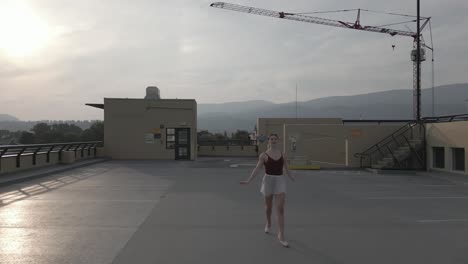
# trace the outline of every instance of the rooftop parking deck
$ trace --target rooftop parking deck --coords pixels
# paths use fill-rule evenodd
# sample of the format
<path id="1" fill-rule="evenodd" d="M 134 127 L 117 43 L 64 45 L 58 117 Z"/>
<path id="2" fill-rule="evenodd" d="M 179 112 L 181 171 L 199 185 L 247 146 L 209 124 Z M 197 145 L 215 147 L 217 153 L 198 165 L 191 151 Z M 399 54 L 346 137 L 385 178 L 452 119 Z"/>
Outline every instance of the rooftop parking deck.
<path id="1" fill-rule="evenodd" d="M 468 186 L 464 177 L 438 173 L 398 174 L 377 174 L 356 170 L 295 171 L 297 182 L 289 182 L 286 206 L 286 237 L 292 246 L 287 249 L 280 246 L 274 234 L 263 234 L 264 220 L 262 198 L 259 190 L 261 174 L 248 186 L 240 186 L 237 182 L 248 177 L 255 163 L 255 159 L 225 158 L 204 158 L 196 161 L 108 161 L 6 186 L 0 187 L 0 263 L 224 263 L 274 263 L 369 264 L 422 263 L 429 264 L 468 263 Z"/>

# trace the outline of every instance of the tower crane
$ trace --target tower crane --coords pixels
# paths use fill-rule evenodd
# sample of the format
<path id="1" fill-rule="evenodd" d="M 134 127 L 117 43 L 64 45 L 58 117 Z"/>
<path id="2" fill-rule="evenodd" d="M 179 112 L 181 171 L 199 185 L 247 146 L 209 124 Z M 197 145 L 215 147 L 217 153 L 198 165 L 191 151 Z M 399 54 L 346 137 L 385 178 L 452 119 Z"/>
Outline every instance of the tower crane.
<path id="1" fill-rule="evenodd" d="M 217 2 L 210 4 L 211 7 L 257 15 L 272 17 L 282 19 L 330 26 L 357 30 L 387 34 L 393 36 L 397 35 L 411 37 L 413 38 L 413 49 L 411 52 L 411 59 L 413 62 L 413 116 L 416 121 L 421 121 L 421 91 L 420 87 L 421 83 L 421 62 L 425 60 L 425 47 L 433 49 L 425 44 L 421 32 L 430 21 L 431 17 L 419 17 L 419 0 L 418 0 L 418 15 L 416 20 L 417 24 L 417 32 L 399 30 L 377 26 L 365 26 L 360 24 L 360 17 L 361 11 L 366 9 L 358 9 L 357 17 L 355 22 L 348 22 L 317 17 L 294 13 L 281 12 L 258 8 L 234 4 L 222 2 Z M 422 25 L 420 27 L 420 21 L 424 21 Z"/>

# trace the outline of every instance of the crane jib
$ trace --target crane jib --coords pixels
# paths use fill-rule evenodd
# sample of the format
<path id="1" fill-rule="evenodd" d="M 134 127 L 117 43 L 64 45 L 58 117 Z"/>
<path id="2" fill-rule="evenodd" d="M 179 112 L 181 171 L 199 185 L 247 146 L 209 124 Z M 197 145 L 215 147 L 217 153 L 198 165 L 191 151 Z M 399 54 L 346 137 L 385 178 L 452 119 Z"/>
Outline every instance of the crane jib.
<path id="1" fill-rule="evenodd" d="M 311 23 L 331 26 L 372 32 L 389 34 L 392 36 L 398 35 L 405 36 L 416 37 L 417 33 L 415 32 L 399 30 L 381 27 L 371 26 L 361 26 L 359 20 L 359 16 L 357 21 L 353 23 L 334 20 L 316 17 L 308 16 L 300 14 L 281 12 L 258 8 L 233 4 L 222 2 L 216 2 L 209 5 L 212 7 L 224 9 L 258 15 L 273 17 L 291 20 L 295 21 Z"/>
<path id="2" fill-rule="evenodd" d="M 414 107 L 413 112 L 415 120 L 420 121 L 421 99 L 421 61 L 425 61 L 424 40 L 421 32 L 428 23 L 430 27 L 430 17 L 420 17 L 420 0 L 417 0 L 417 14 L 416 18 L 417 26 L 417 32 L 406 31 L 387 28 L 383 26 L 362 26 L 360 23 L 360 13 L 361 9 L 358 9 L 358 13 L 356 21 L 353 23 L 334 20 L 291 13 L 280 12 L 257 8 L 221 2 L 213 3 L 209 6 L 214 7 L 252 14 L 303 22 L 325 25 L 371 32 L 388 34 L 392 36 L 399 35 L 413 37 L 413 44 L 414 48 L 410 55 L 413 62 L 413 87 L 414 93 L 413 97 L 414 101 Z M 421 27 L 420 25 L 421 20 L 426 20 Z M 431 43 L 432 41 L 432 30 L 431 32 Z M 395 23 L 399 25 L 403 23 Z M 392 45 L 393 49 L 396 45 Z M 431 49 L 433 52 L 433 47 Z"/>

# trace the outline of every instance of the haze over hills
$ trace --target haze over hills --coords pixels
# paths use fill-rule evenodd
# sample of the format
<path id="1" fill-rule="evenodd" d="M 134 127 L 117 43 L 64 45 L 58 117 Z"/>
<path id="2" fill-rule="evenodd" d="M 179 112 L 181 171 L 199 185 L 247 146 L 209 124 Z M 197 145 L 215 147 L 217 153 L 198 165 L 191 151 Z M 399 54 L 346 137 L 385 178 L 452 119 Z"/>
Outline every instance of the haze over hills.
<path id="1" fill-rule="evenodd" d="M 349 96 L 337 96 L 321 98 L 298 103 L 298 117 L 339 117 L 345 119 L 412 119 L 413 107 L 413 90 L 396 90 Z M 258 117 L 296 117 L 296 102 L 277 104 L 262 100 L 235 102 L 216 104 L 199 104 L 197 109 L 198 115 L 198 129 L 214 132 L 233 132 L 238 129 L 252 131 L 255 126 Z M 468 101 L 468 83 L 439 86 L 435 88 L 435 112 L 436 116 L 468 113 Z M 10 115 L 0 114 L 0 129 L 15 130 L 29 130 L 36 122 L 18 122 L 18 119 Z M 422 116 L 432 116 L 432 89 L 422 89 Z M 89 126 L 88 123 L 79 125 Z"/>
<path id="2" fill-rule="evenodd" d="M 20 121 L 16 119 L 18 121 L 1 121 L 1 118 L 0 121 L 0 130 L 17 131 L 28 131 L 36 125 L 36 124 L 41 123 L 47 123 L 48 125 L 57 124 L 72 124 L 77 126 L 84 130 L 90 128 L 90 127 L 96 120 L 50 120 L 28 121 Z"/>
<path id="3" fill-rule="evenodd" d="M 344 119 L 412 119 L 413 111 L 413 90 L 406 89 L 404 90 L 395 90 L 349 96 L 338 96 L 321 98 L 303 102 L 298 102 L 298 117 L 340 117 Z M 206 109 L 204 104 L 198 104 L 198 128 L 213 131 L 233 131 L 237 129 L 252 130 L 255 126 L 257 117 L 296 117 L 296 102 L 278 104 L 262 101 L 250 101 L 225 104 L 209 105 L 210 112 Z M 468 113 L 467 105 L 468 93 L 468 83 L 460 84 L 446 85 L 435 87 L 435 112 L 436 116 Z M 422 116 L 432 116 L 432 89 L 423 89 L 421 98 L 422 104 Z"/>
<path id="4" fill-rule="evenodd" d="M 275 106 L 276 104 L 268 101 L 260 100 L 251 100 L 253 101 L 237 102 L 233 102 L 218 104 L 198 104 L 197 112 L 199 116 L 202 115 L 213 113 L 225 112 L 228 113 L 236 113 L 248 111 L 255 111 L 260 108 Z"/>
<path id="5" fill-rule="evenodd" d="M 19 121 L 19 119 L 13 116 L 6 114 L 0 114 L 0 121 Z"/>

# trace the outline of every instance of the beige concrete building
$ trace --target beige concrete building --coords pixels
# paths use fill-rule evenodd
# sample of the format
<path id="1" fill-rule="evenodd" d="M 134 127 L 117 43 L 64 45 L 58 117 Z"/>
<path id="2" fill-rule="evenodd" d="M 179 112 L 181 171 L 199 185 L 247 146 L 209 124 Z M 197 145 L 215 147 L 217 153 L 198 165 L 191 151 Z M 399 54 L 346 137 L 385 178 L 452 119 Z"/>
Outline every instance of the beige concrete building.
<path id="1" fill-rule="evenodd" d="M 277 134 L 281 140 L 285 139 L 284 138 L 284 125 L 301 124 L 309 124 L 307 125 L 316 124 L 341 124 L 343 119 L 337 118 L 257 118 L 257 132 L 256 136 L 258 143 L 259 149 L 259 153 L 265 151 L 267 147 L 267 137 L 271 134 Z M 281 149 L 283 150 L 283 145 L 281 145 Z"/>
<path id="2" fill-rule="evenodd" d="M 354 123 L 342 123 L 340 124 L 286 124 L 284 127 L 284 146 L 285 153 L 292 162 L 301 163 L 307 162 L 311 164 L 319 165 L 323 168 L 336 168 L 341 167 L 360 168 L 360 159 L 354 156 L 357 153 L 361 153 L 370 147 L 402 127 L 403 123 L 382 124 L 372 123 L 368 124 Z"/>
<path id="3" fill-rule="evenodd" d="M 444 171 L 458 173 L 468 174 L 468 135 L 468 121 L 461 121 L 457 122 L 451 122 L 426 124 L 427 158 L 427 165 L 428 169 L 438 171 Z"/>
<path id="4" fill-rule="evenodd" d="M 259 132 L 258 140 L 259 148 L 259 154 L 267 149 L 267 135 L 272 133 L 277 134 L 280 138 L 280 148 L 287 156 L 291 164 L 296 165 L 317 165 L 323 168 L 339 168 L 343 167 L 356 168 L 360 168 L 360 159 L 354 156 L 356 153 L 360 153 L 391 134 L 403 126 L 405 122 L 385 123 L 371 122 L 367 123 L 363 122 L 345 122 L 339 118 L 260 118 L 257 125 Z"/>
<path id="5" fill-rule="evenodd" d="M 136 99 L 104 98 L 104 105 L 91 104 L 87 104 L 92 106 L 104 109 L 104 151 L 106 156 L 115 159 L 148 159 L 179 160 L 195 160 L 197 156 L 197 102 L 193 99 L 159 99 L 155 98 L 147 99 Z"/>
<path id="6" fill-rule="evenodd" d="M 412 155 L 420 155 L 423 159 L 418 163 L 414 156 L 412 161 L 406 164 L 407 168 L 419 169 L 424 161 L 424 156 L 413 153 L 425 148 L 426 162 L 425 168 L 432 170 L 468 174 L 468 121 L 459 120 L 452 122 L 443 121 L 435 123 L 427 123 L 422 126 L 416 125 L 411 125 L 407 122 L 360 122 L 356 121 L 348 122 L 340 119 L 326 118 L 258 118 L 258 136 L 259 154 L 267 149 L 267 136 L 272 133 L 280 135 L 280 148 L 286 155 L 292 165 L 317 165 L 323 168 L 358 168 L 362 165 L 360 158 L 355 156 L 356 153 L 362 153 L 382 141 L 381 149 L 384 153 L 378 160 L 374 160 L 364 166 L 378 167 L 380 161 L 380 167 L 399 169 L 391 162 L 401 161 L 407 159 Z M 382 165 L 386 159 L 388 166 Z"/>
<path id="7" fill-rule="evenodd" d="M 221 155 L 252 156 L 267 149 L 267 136 L 273 133 L 280 137 L 280 148 L 287 156 L 291 164 L 307 164 L 318 165 L 322 168 L 359 168 L 362 164 L 362 160 L 354 154 L 362 153 L 380 141 L 392 137 L 395 132 L 407 126 L 409 122 L 377 122 L 345 121 L 339 118 L 258 118 L 257 123 L 257 140 L 258 152 L 253 148 L 242 146 L 207 147 L 201 146 L 197 148 L 197 102 L 192 99 L 159 99 L 159 89 L 156 94 L 139 99 L 105 98 L 102 105 L 89 105 L 104 109 L 104 149 L 105 155 L 114 159 L 164 159 L 168 160 L 181 159 L 192 160 L 196 159 L 198 150 L 209 156 Z M 425 129 L 410 128 L 403 134 L 397 135 L 405 141 L 390 151 L 393 158 L 389 158 L 389 152 L 379 157 L 381 168 L 391 168 L 400 158 L 407 159 L 417 146 L 426 144 L 426 153 L 419 160 L 419 165 L 425 162 L 428 169 L 440 170 L 467 174 L 468 161 L 466 160 L 468 145 L 466 134 L 468 134 L 468 121 L 424 124 Z M 370 160 L 370 166 L 374 167 L 379 160 Z M 387 160 L 387 164 L 381 162 Z"/>
<path id="8" fill-rule="evenodd" d="M 178 159 L 183 159 L 192 160 L 196 159 L 197 129 L 197 105 L 195 100 L 169 99 L 150 100 L 146 99 L 117 99 L 105 98 L 104 103 L 104 144 L 105 154 L 115 159 L 165 159 L 169 160 Z"/>

